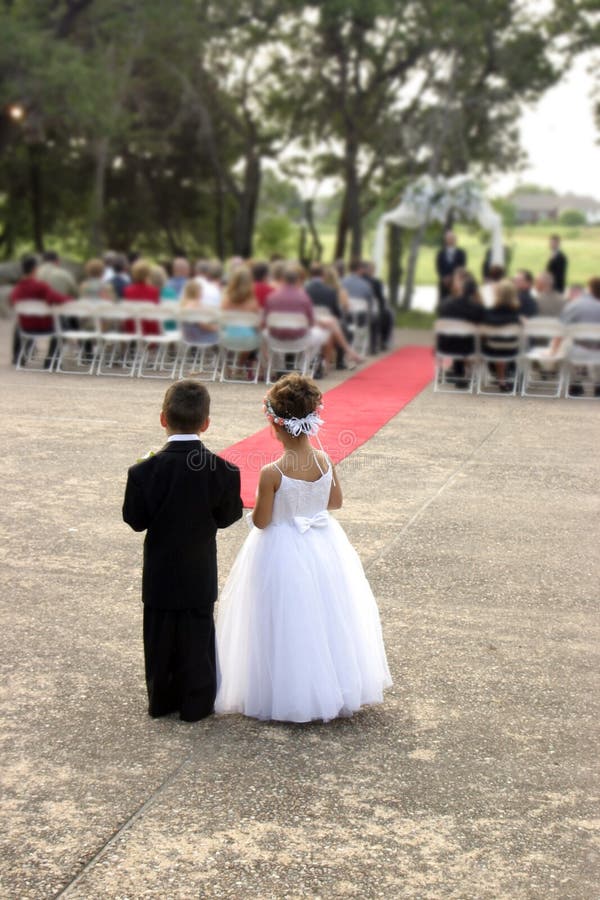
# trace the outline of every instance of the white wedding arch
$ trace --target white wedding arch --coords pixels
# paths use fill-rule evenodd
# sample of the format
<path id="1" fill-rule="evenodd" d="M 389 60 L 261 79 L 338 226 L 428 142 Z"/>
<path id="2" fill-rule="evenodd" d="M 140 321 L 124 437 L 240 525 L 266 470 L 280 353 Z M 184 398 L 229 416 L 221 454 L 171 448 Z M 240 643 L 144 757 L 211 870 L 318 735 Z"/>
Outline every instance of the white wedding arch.
<path id="1" fill-rule="evenodd" d="M 458 219 L 477 222 L 490 233 L 491 243 L 491 265 L 504 265 L 504 250 L 501 218 L 483 194 L 479 185 L 471 176 L 461 175 L 448 178 L 423 175 L 406 188 L 399 206 L 381 216 L 377 226 L 373 254 L 377 272 L 382 273 L 385 255 L 386 229 L 389 224 L 411 229 L 432 223 L 445 224 L 451 210 Z"/>

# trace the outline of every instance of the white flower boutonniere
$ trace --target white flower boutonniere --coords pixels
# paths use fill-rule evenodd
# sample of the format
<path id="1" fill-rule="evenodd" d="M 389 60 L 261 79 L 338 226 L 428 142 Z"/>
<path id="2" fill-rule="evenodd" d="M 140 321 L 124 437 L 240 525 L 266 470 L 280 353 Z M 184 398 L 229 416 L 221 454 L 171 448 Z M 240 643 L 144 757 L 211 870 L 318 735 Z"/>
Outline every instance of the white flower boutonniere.
<path id="1" fill-rule="evenodd" d="M 155 451 L 151 450 L 149 450 L 145 455 L 137 459 L 138 460 L 135 461 L 139 463 L 148 459 L 155 455 Z"/>

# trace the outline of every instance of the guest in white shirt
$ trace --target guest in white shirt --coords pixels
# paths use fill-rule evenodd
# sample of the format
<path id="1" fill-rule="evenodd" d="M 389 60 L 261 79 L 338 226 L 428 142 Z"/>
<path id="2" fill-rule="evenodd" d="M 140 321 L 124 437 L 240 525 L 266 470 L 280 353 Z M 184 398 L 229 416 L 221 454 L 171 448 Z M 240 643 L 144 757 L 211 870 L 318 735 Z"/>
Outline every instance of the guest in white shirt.
<path id="1" fill-rule="evenodd" d="M 221 308 L 222 293 L 221 286 L 222 268 L 220 263 L 215 260 L 200 260 L 196 266 L 196 281 L 202 286 L 202 304 L 204 307 Z"/>

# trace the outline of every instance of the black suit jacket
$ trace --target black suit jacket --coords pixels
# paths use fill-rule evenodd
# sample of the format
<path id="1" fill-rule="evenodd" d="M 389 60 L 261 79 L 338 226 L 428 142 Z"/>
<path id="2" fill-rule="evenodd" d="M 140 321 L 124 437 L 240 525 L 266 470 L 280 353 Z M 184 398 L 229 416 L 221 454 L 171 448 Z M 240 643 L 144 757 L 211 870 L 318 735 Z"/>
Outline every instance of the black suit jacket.
<path id="1" fill-rule="evenodd" d="M 145 531 L 142 600 L 147 606 L 160 609 L 194 609 L 211 607 L 217 597 L 216 533 L 218 528 L 225 528 L 242 516 L 239 469 L 208 451 L 199 440 L 170 442 L 157 454 L 129 468 L 122 518 L 136 531 Z"/>
<path id="2" fill-rule="evenodd" d="M 314 278 L 305 283 L 304 289 L 315 305 L 327 307 L 333 316 L 340 319 L 342 314 L 339 303 L 337 291 L 328 285 L 320 278 Z"/>
<path id="3" fill-rule="evenodd" d="M 458 246 L 455 250 L 452 261 L 449 261 L 446 254 L 446 248 L 439 249 L 436 259 L 436 270 L 440 280 L 449 276 L 458 268 L 466 267 L 467 257 L 465 251 Z"/>
<path id="4" fill-rule="evenodd" d="M 481 323 L 484 317 L 484 307 L 470 301 L 463 296 L 446 300 L 441 306 L 439 318 L 460 320 L 475 324 Z M 438 350 L 450 354 L 468 356 L 476 351 L 474 337 L 449 335 L 439 335 L 437 341 Z"/>
<path id="5" fill-rule="evenodd" d="M 563 293 L 566 286 L 566 277 L 568 261 L 566 256 L 560 249 L 556 254 L 552 256 L 547 265 L 547 271 L 553 275 L 554 281 L 554 287 L 556 291 Z"/>

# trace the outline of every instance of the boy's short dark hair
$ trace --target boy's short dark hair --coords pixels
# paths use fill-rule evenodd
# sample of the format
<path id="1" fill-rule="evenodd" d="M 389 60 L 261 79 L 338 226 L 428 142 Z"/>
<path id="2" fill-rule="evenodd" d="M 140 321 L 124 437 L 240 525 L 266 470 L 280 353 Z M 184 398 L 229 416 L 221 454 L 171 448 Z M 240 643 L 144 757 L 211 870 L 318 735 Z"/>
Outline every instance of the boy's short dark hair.
<path id="1" fill-rule="evenodd" d="M 210 396 L 205 386 L 191 379 L 185 379 L 172 384 L 167 390 L 164 398 L 162 410 L 165 416 L 169 428 L 175 432 L 185 434 L 196 434 L 208 418 L 210 409 Z"/>

